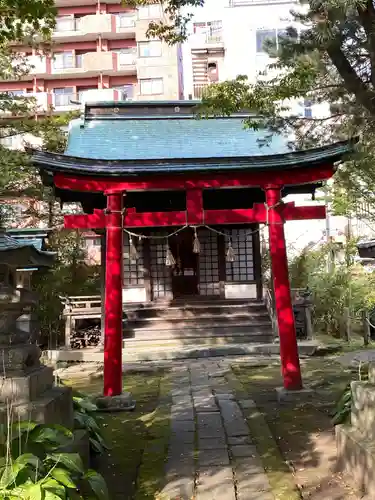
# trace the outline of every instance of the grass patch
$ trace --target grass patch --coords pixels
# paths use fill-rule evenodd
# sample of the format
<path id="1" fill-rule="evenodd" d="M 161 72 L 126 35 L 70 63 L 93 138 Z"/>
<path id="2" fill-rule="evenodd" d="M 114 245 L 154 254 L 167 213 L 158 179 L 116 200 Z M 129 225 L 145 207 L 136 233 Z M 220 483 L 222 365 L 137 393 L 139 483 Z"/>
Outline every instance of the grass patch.
<path id="1" fill-rule="evenodd" d="M 103 474 L 109 487 L 111 500 L 146 500 L 155 498 L 164 478 L 164 464 L 168 446 L 169 434 L 169 408 L 167 394 L 169 393 L 168 374 L 162 371 L 142 373 L 132 373 L 124 376 L 124 391 L 130 391 L 136 401 L 136 409 L 132 412 L 104 414 L 101 423 L 104 438 L 111 448 L 109 453 L 95 458 L 94 467 Z M 99 379 L 89 383 L 85 382 L 71 384 L 73 388 L 88 394 L 97 394 L 102 391 L 103 381 Z"/>
<path id="2" fill-rule="evenodd" d="M 259 368 L 242 365 L 233 366 L 233 371 L 248 397 L 255 401 L 258 411 L 246 414 L 251 432 L 255 439 L 265 467 L 267 470 L 274 495 L 280 500 L 299 499 L 298 492 L 288 493 L 286 487 L 291 479 L 303 489 L 305 497 L 320 498 L 346 498 L 342 479 L 333 475 L 332 468 L 336 461 L 336 447 L 333 435 L 333 427 L 331 416 L 337 401 L 349 381 L 357 378 L 357 369 L 346 369 L 332 357 L 314 357 L 301 361 L 302 375 L 305 386 L 314 388 L 316 391 L 312 397 L 303 398 L 296 402 L 285 402 L 281 405 L 277 403 L 275 388 L 283 385 L 279 366 L 275 364 Z M 328 484 L 335 489 L 335 493 L 326 489 Z M 285 472 L 285 468 L 289 469 L 289 474 Z"/>

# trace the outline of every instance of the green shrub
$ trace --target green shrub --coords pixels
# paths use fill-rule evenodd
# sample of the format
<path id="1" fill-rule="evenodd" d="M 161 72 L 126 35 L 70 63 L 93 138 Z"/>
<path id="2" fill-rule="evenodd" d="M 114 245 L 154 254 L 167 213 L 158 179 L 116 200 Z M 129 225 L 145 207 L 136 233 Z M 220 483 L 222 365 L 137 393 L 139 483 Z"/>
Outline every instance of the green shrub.
<path id="1" fill-rule="evenodd" d="M 350 314 L 353 319 L 359 321 L 363 310 L 372 308 L 375 303 L 375 274 L 366 274 L 361 265 L 355 265 L 352 258 L 356 247 L 351 242 L 340 249 L 341 261 L 337 258 L 333 265 L 329 266 L 329 258 L 334 260 L 338 248 L 333 245 L 324 245 L 316 250 L 307 248 L 298 256 L 291 261 L 289 268 L 291 284 L 292 288 L 309 288 L 313 297 L 313 318 L 315 330 L 337 336 L 339 332 L 345 308 L 349 308 Z"/>
<path id="2" fill-rule="evenodd" d="M 29 422 L 22 422 L 15 424 L 2 426 L 0 433 L 0 500 L 14 500 L 18 499 L 27 500 L 78 500 L 82 499 L 105 500 L 109 498 L 105 482 L 101 475 L 92 470 L 85 471 L 82 461 L 79 454 L 60 452 L 61 448 L 71 443 L 73 439 L 72 432 L 62 426 L 52 425 L 42 425 Z"/>
<path id="3" fill-rule="evenodd" d="M 78 429 L 85 429 L 88 433 L 90 445 L 90 451 L 95 454 L 100 454 L 109 449 L 105 442 L 98 424 L 100 417 L 95 413 L 98 411 L 98 407 L 88 398 L 80 395 L 73 398 L 74 410 L 74 417 L 75 427 Z"/>

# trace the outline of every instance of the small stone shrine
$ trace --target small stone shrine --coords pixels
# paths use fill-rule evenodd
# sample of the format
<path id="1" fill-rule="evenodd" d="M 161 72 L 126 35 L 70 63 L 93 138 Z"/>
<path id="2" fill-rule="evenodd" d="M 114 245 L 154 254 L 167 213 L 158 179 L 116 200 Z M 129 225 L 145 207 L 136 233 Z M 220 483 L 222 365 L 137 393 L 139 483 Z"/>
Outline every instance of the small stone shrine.
<path id="1" fill-rule="evenodd" d="M 54 259 L 54 253 L 37 250 L 33 245 L 22 243 L 6 235 L 4 231 L 0 230 L 0 365 L 1 369 L 0 404 L 0 422 L 5 423 L 9 417 L 14 422 L 21 420 L 28 420 L 41 423 L 54 424 L 61 424 L 69 428 L 73 428 L 73 411 L 71 389 L 64 387 L 55 387 L 53 383 L 53 369 L 40 363 L 40 350 L 37 343 L 38 333 L 31 320 L 32 311 L 37 304 L 37 295 L 28 288 L 25 283 L 17 284 L 17 269 L 33 269 L 43 267 L 51 267 Z"/>

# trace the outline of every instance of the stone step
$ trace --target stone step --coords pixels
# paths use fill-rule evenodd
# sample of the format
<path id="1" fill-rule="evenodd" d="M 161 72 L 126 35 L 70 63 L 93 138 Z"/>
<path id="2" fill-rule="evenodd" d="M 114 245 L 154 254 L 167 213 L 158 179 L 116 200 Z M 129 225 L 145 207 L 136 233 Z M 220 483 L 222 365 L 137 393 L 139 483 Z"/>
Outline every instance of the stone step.
<path id="1" fill-rule="evenodd" d="M 123 339 L 123 344 L 124 348 L 139 349 L 152 349 L 156 346 L 175 347 L 180 347 L 201 345 L 206 346 L 231 344 L 246 343 L 269 343 L 273 341 L 273 335 L 271 330 L 267 332 L 251 332 L 229 333 L 225 335 L 195 336 L 171 336 L 164 335 L 161 337 L 148 337 L 128 339 Z"/>
<path id="2" fill-rule="evenodd" d="M 123 350 L 123 360 L 124 364 L 136 362 L 149 361 L 159 362 L 173 360 L 196 359 L 215 357 L 224 357 L 231 356 L 235 357 L 252 356 L 272 356 L 280 354 L 280 346 L 276 343 L 269 343 L 247 344 L 243 344 L 203 346 L 193 346 L 174 348 L 172 347 L 168 348 L 164 344 L 158 347 L 154 346 L 151 349 L 139 350 L 129 347 Z M 59 362 L 92 362 L 103 363 L 104 355 L 99 349 L 94 348 L 68 350 L 67 349 L 51 350 L 45 352 L 44 357 L 45 361 L 53 365 Z M 314 354 L 318 347 L 318 343 L 313 341 L 301 341 L 299 344 L 299 352 L 300 356 L 309 356 Z"/>
<path id="3" fill-rule="evenodd" d="M 206 301 L 204 300 L 197 302 L 182 303 L 178 305 L 169 303 L 152 305 L 148 304 L 135 306 L 129 306 L 125 308 L 127 314 L 129 319 L 144 318 L 155 318 L 160 317 L 167 318 L 178 318 L 193 317 L 208 315 L 222 315 L 239 313 L 240 314 L 247 314 L 267 313 L 264 303 L 257 301 L 252 302 L 248 301 Z"/>
<path id="4" fill-rule="evenodd" d="M 206 308 L 185 310 L 176 308 L 152 311 L 148 311 L 146 315 L 141 314 L 147 311 L 132 311 L 127 313 L 127 318 L 128 322 L 138 321 L 148 323 L 167 321 L 189 321 L 193 320 L 198 321 L 208 321 L 214 318 L 219 321 L 224 320 L 229 320 L 242 319 L 246 320 L 269 319 L 269 314 L 265 308 L 261 309 L 249 310 L 246 308 L 235 308 L 229 309 L 218 308 L 210 311 L 210 310 Z"/>
<path id="5" fill-rule="evenodd" d="M 370 498 L 374 498 L 373 495 L 375 491 L 375 477 L 374 473 L 375 467 L 375 442 L 358 429 L 345 425 L 338 425 L 335 427 L 337 451 L 337 469 L 340 471 L 350 475 L 359 491 L 366 494 L 370 494 Z"/>
<path id="6" fill-rule="evenodd" d="M 352 427 L 360 430 L 370 438 L 375 438 L 375 384 L 371 384 L 367 382 L 354 381 L 351 383 L 352 397 L 351 420 Z"/>
<path id="7" fill-rule="evenodd" d="M 232 331 L 242 329 L 247 331 L 258 330 L 267 330 L 271 328 L 271 323 L 269 319 L 250 320 L 242 318 L 236 319 L 236 321 L 227 320 L 223 318 L 220 319 L 216 318 L 208 318 L 202 322 L 200 319 L 192 319 L 189 321 L 166 321 L 148 322 L 144 323 L 140 321 L 127 322 L 125 332 L 129 332 L 134 336 L 142 335 L 144 333 L 149 334 L 168 331 L 181 336 L 192 335 L 196 335 L 200 332 L 204 335 L 211 334 L 213 335 Z"/>

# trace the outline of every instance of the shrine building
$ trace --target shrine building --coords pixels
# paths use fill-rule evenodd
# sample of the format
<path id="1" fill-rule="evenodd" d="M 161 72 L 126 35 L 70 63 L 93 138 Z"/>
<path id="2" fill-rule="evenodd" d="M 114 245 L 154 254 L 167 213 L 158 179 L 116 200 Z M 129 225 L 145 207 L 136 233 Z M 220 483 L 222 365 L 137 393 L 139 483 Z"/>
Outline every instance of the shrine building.
<path id="1" fill-rule="evenodd" d="M 123 102 L 87 103 L 82 118 L 71 121 L 65 154 L 34 151 L 33 162 L 40 170 L 45 184 L 53 186 L 56 197 L 63 202 L 80 202 L 83 214 L 65 216 L 65 227 L 104 231 L 105 299 L 104 394 L 111 395 L 121 394 L 122 303 L 170 302 L 174 300 L 202 298 L 263 300 L 259 228 L 267 224 L 268 228 L 284 385 L 288 389 L 298 389 L 302 386 L 289 282 L 284 232 L 284 221 L 325 218 L 325 206 L 296 207 L 293 203 L 283 203 L 282 198 L 289 194 L 312 193 L 333 175 L 337 165 L 351 149 L 351 142 L 341 142 L 309 150 L 291 151 L 285 137 L 275 135 L 265 142 L 266 131 L 245 129 L 243 121 L 249 114 L 241 113 L 230 117 L 197 119 L 195 114 L 196 102 L 189 101 L 167 102 Z"/>

